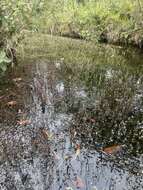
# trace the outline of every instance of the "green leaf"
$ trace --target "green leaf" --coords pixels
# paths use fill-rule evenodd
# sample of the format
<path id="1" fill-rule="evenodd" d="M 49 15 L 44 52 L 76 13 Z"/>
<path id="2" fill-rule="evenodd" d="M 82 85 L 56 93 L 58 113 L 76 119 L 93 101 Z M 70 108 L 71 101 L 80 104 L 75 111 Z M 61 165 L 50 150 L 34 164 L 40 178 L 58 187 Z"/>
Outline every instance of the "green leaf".
<path id="1" fill-rule="evenodd" d="M 0 69 L 3 71 L 1 72 L 5 72 L 7 68 L 7 65 L 6 64 L 1 64 L 0 67 Z"/>
<path id="2" fill-rule="evenodd" d="M 4 51 L 0 51 L 0 70 L 3 72 L 5 72 L 7 68 L 7 64 L 11 62 L 11 60 L 7 57 L 5 52 Z"/>

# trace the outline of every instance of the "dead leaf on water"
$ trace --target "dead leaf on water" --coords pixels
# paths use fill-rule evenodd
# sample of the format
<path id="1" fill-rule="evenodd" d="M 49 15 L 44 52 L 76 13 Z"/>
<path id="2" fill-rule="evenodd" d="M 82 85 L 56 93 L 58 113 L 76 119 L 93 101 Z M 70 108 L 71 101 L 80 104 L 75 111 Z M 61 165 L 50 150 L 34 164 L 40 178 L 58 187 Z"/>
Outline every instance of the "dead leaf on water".
<path id="1" fill-rule="evenodd" d="M 47 129 L 43 129 L 41 130 L 43 137 L 47 140 L 51 140 L 53 136 L 53 134 L 49 132 L 48 131 Z"/>
<path id="2" fill-rule="evenodd" d="M 76 154 L 75 155 L 76 157 L 80 155 L 80 144 L 77 144 L 76 147 Z"/>
<path id="3" fill-rule="evenodd" d="M 27 125 L 31 123 L 29 120 L 21 120 L 16 123 L 20 125 L 23 126 Z"/>
<path id="4" fill-rule="evenodd" d="M 107 154 L 114 154 L 120 151 L 122 147 L 122 145 L 114 145 L 109 147 L 103 148 L 103 152 Z"/>
<path id="5" fill-rule="evenodd" d="M 75 181 L 74 180 L 74 184 L 77 188 L 81 188 L 85 187 L 85 185 L 82 179 L 78 176 L 77 177 Z"/>
<path id="6" fill-rule="evenodd" d="M 22 78 L 18 77 L 19 78 L 14 78 L 13 80 L 14 82 L 18 82 L 22 81 Z"/>
<path id="7" fill-rule="evenodd" d="M 8 107 L 9 106 L 13 106 L 17 105 L 17 102 L 15 101 L 11 101 L 7 102 Z"/>

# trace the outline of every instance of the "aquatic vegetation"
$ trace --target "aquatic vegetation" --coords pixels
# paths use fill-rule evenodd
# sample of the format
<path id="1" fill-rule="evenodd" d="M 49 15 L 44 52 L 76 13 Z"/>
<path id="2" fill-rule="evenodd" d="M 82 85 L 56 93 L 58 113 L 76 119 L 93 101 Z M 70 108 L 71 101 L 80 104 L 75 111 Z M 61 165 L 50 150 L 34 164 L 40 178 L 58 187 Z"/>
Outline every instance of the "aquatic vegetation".
<path id="1" fill-rule="evenodd" d="M 0 164 L 1 173 L 0 177 L 3 182 L 0 186 L 2 189 L 13 186 L 19 189 L 23 188 L 54 189 L 70 190 L 79 189 L 110 189 L 111 185 L 115 189 L 139 189 L 142 185 L 142 124 L 143 118 L 142 103 L 142 88 L 143 84 L 142 75 L 143 70 L 142 61 L 142 55 L 139 50 L 129 49 L 106 45 L 95 45 L 89 42 L 37 34 L 38 35 L 29 34 L 26 39 L 21 42 L 25 44 L 22 56 L 20 49 L 18 51 L 19 55 L 18 60 L 20 63 L 17 67 L 12 69 L 6 80 L 2 80 L 0 94 Z M 41 96 L 47 96 L 44 113 L 41 108 Z"/>
<path id="2" fill-rule="evenodd" d="M 142 162 L 143 148 L 143 55 L 139 49 L 126 48 L 119 46 L 93 43 L 89 40 L 104 42 L 116 42 L 120 39 L 126 40 L 133 37 L 132 33 L 141 26 L 142 0 L 135 1 L 123 0 L 116 1 L 100 0 L 93 1 L 75 0 L 68 1 L 62 0 L 32 0 L 6 1 L 2 0 L 0 9 L 0 70 L 4 72 L 10 63 L 14 61 L 16 47 L 17 59 L 19 63 L 16 67 L 10 69 L 0 79 L 0 189 L 8 189 L 69 190 L 81 189 L 86 190 L 115 189 L 138 190 L 143 189 L 143 167 Z M 136 41 L 142 48 L 142 40 L 136 36 Z M 52 35 L 59 35 L 79 39 L 71 39 Z M 21 40 L 24 32 L 25 38 Z"/>

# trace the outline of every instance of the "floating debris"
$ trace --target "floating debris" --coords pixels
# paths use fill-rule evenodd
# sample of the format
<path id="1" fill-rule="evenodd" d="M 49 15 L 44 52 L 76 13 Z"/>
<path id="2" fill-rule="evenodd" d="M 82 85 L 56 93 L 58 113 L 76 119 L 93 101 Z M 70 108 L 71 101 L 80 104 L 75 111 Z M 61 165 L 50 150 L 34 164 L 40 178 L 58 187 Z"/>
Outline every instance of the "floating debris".
<path id="1" fill-rule="evenodd" d="M 121 150 L 123 146 L 121 145 L 114 145 L 109 147 L 103 148 L 103 152 L 107 154 L 115 154 L 121 151 Z"/>
<path id="2" fill-rule="evenodd" d="M 13 106 L 17 105 L 17 101 L 10 101 L 8 102 L 7 103 L 8 106 Z"/>
<path id="3" fill-rule="evenodd" d="M 16 122 L 18 123 L 16 124 L 23 126 L 29 125 L 31 122 L 28 120 L 21 120 Z"/>

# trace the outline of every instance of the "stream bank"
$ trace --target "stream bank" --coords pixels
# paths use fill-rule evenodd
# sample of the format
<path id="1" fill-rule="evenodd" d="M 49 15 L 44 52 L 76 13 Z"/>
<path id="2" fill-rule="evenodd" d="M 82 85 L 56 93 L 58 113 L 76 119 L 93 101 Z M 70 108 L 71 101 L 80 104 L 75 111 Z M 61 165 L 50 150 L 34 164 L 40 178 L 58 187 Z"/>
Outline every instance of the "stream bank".
<path id="1" fill-rule="evenodd" d="M 116 45 L 128 47 L 135 47 L 141 49 L 143 49 L 143 28 L 132 31 L 123 32 L 117 31 L 105 30 L 96 35 L 89 32 L 89 34 L 85 35 L 81 35 L 83 34 L 79 32 L 72 30 L 74 31 L 67 31 L 66 33 L 56 34 L 65 37 L 71 38 L 74 39 L 86 40 L 91 41 L 97 43 L 104 43 L 114 45 Z M 94 37 L 95 36 L 97 37 Z"/>

